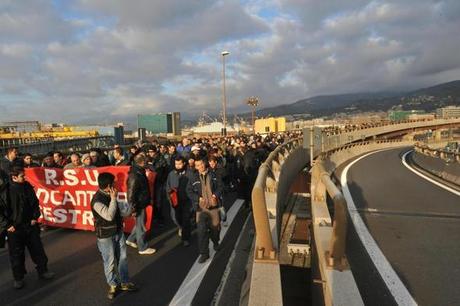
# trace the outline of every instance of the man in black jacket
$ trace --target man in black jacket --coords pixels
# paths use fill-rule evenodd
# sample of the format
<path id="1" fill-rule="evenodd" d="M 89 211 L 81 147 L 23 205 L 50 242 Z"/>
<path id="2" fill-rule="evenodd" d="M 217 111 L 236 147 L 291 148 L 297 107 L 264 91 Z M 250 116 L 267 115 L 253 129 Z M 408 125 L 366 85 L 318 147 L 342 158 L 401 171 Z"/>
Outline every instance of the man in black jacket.
<path id="1" fill-rule="evenodd" d="M 222 183 L 215 173 L 209 171 L 206 160 L 200 159 L 195 160 L 197 172 L 189 182 L 187 190 L 188 195 L 197 211 L 196 216 L 199 250 L 201 255 L 198 262 L 203 264 L 209 257 L 209 238 L 213 241 L 215 251 L 219 249 L 220 228 L 219 200 L 222 194 Z"/>
<path id="2" fill-rule="evenodd" d="M 0 159 L 0 169 L 1 169 L 9 175 L 10 171 L 15 167 L 19 167 L 22 166 L 22 165 L 21 161 L 17 158 L 19 154 L 18 150 L 16 147 L 12 147 L 7 149 L 7 153 L 4 157 Z"/>
<path id="3" fill-rule="evenodd" d="M 157 251 L 153 248 L 149 248 L 147 243 L 145 240 L 145 235 L 146 229 L 144 224 L 145 220 L 145 210 L 151 201 L 151 196 L 149 188 L 149 183 L 145 171 L 146 161 L 146 157 L 142 152 L 133 157 L 133 165 L 130 170 L 128 177 L 128 183 L 127 181 L 128 189 L 127 194 L 128 202 L 133 208 L 133 214 L 136 218 L 136 224 L 126 241 L 126 244 L 134 248 L 138 248 L 138 253 L 142 255 L 150 255 Z"/>
<path id="4" fill-rule="evenodd" d="M 6 229 L 4 227 L 8 224 L 4 224 L 4 219 L 2 219 L 2 215 L 1 212 L 3 208 L 3 207 L 7 207 L 8 203 L 8 190 L 7 192 L 8 185 L 8 181 L 9 181 L 7 173 L 0 168 L 0 248 L 4 248 L 5 244 L 5 240 L 7 233 Z"/>
<path id="5" fill-rule="evenodd" d="M 241 142 L 236 153 L 234 160 L 234 173 L 237 183 L 238 197 L 246 200 L 245 203 L 249 203 L 251 199 L 251 191 L 249 182 L 249 178 L 245 170 L 245 159 L 244 157 L 247 150 L 245 142 Z"/>
<path id="6" fill-rule="evenodd" d="M 39 167 L 39 165 L 33 161 L 33 157 L 32 154 L 28 153 L 26 153 L 23 158 L 23 164 L 24 168 L 32 168 Z"/>
<path id="7" fill-rule="evenodd" d="M 146 168 L 156 173 L 155 181 L 153 188 L 155 197 L 154 202 L 155 206 L 154 217 L 158 222 L 160 226 L 164 226 L 164 215 L 166 198 L 165 185 L 168 174 L 168 166 L 166 161 L 162 155 L 158 152 L 158 148 L 153 145 L 147 146 L 147 163 Z"/>
<path id="8" fill-rule="evenodd" d="M 113 151 L 113 165 L 116 166 L 126 166 L 130 165 L 128 160 L 125 159 L 124 153 L 122 148 L 120 147 L 116 147 Z"/>
<path id="9" fill-rule="evenodd" d="M 171 207 L 171 217 L 179 228 L 178 233 L 182 240 L 184 246 L 190 246 L 191 228 L 192 204 L 190 199 L 187 194 L 187 189 L 188 183 L 194 173 L 186 168 L 186 162 L 185 158 L 181 156 L 177 156 L 174 162 L 175 164 L 175 169 L 170 172 L 167 178 L 166 185 L 166 190 Z"/>
<path id="10" fill-rule="evenodd" d="M 25 247 L 27 247 L 30 253 L 32 261 L 36 264 L 36 268 L 40 278 L 45 279 L 50 279 L 54 277 L 54 273 L 48 271 L 47 265 L 48 259 L 45 253 L 40 237 L 40 231 L 37 220 L 40 216 L 39 203 L 33 188 L 29 183 L 25 181 L 25 177 L 23 169 L 13 168 L 10 173 L 10 179 L 9 186 L 3 190 L 1 198 L 6 200 L 1 201 L 0 214 L 0 231 L 7 230 L 8 245 L 10 261 L 14 278 L 14 288 L 19 289 L 25 285 L 23 280 L 26 273 L 25 264 Z"/>
<path id="11" fill-rule="evenodd" d="M 104 266 L 104 271 L 109 288 L 107 296 L 110 300 L 114 298 L 118 290 L 125 291 L 134 291 L 138 289 L 129 279 L 125 239 L 123 231 L 123 217 L 128 216 L 131 212 L 131 207 L 123 205 L 123 203 L 117 201 L 117 190 L 113 187 L 115 178 L 111 173 L 101 173 L 98 177 L 98 183 L 99 189 L 93 197 L 91 201 L 91 207 L 95 222 L 95 230 L 97 238 L 97 245 L 102 257 Z"/>

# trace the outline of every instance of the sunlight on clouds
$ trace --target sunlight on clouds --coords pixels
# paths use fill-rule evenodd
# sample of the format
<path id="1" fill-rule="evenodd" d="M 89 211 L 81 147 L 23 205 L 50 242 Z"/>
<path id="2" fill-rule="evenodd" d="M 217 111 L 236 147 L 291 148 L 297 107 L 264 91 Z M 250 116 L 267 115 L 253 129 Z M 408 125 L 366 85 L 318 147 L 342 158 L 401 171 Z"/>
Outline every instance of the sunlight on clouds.
<path id="1" fill-rule="evenodd" d="M 137 5 L 121 0 L 74 0 L 54 7 L 52 1 L 11 1 L 0 8 L 0 89 L 0 108 L 14 101 L 33 101 L 32 115 L 45 118 L 73 119 L 67 111 L 70 105 L 83 104 L 76 114 L 96 119 L 113 112 L 113 116 L 128 116 L 144 111 L 173 111 L 179 109 L 189 115 L 202 111 L 220 112 L 222 50 L 231 51 L 226 58 L 227 95 L 231 112 L 248 111 L 244 102 L 248 96 L 259 95 L 265 106 L 291 102 L 314 95 L 373 90 L 399 90 L 408 86 L 419 87 L 451 80 L 460 65 L 458 37 L 460 1 L 405 0 L 399 1 L 332 0 L 328 1 L 300 0 L 185 1 L 181 0 L 158 1 L 140 0 Z M 105 115 L 88 113 L 87 109 L 102 104 Z M 17 113 L 24 111 L 26 102 L 14 108 Z"/>

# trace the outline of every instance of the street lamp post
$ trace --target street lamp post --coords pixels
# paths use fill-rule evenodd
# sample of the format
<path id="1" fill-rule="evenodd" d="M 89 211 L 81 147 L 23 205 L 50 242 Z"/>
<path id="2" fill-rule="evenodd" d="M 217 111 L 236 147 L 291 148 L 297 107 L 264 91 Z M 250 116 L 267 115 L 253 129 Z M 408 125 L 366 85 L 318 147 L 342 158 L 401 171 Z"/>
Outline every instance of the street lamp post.
<path id="1" fill-rule="evenodd" d="M 255 110 L 259 103 L 259 98 L 254 96 L 250 97 L 249 97 L 247 101 L 247 104 L 252 107 L 252 126 L 253 134 L 255 134 Z"/>
<path id="2" fill-rule="evenodd" d="M 223 114 L 223 124 L 222 135 L 225 136 L 227 135 L 226 126 L 227 122 L 226 109 L 226 92 L 225 73 L 225 56 L 229 55 L 230 53 L 227 51 L 223 51 L 222 53 L 221 51 L 222 59 L 222 78 L 223 82 L 222 87 L 222 94 Z"/>

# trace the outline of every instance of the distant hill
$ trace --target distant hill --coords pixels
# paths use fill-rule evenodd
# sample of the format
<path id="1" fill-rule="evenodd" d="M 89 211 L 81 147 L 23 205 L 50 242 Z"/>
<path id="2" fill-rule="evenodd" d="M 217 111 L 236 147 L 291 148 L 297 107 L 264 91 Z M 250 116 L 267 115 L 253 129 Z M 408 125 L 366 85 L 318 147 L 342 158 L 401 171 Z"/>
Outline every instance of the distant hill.
<path id="1" fill-rule="evenodd" d="M 332 95 L 322 95 L 300 100 L 291 104 L 287 104 L 261 109 L 257 111 L 257 116 L 277 116 L 299 114 L 307 113 L 314 117 L 331 115 L 337 113 L 349 113 L 375 111 L 386 111 L 394 107 L 398 107 L 404 109 L 415 109 L 419 110 L 432 111 L 439 107 L 447 105 L 460 105 L 460 80 L 440 84 L 432 87 L 424 88 L 408 92 L 391 93 L 387 92 L 373 93 L 363 93 Z M 249 113 L 243 115 L 248 117 Z"/>

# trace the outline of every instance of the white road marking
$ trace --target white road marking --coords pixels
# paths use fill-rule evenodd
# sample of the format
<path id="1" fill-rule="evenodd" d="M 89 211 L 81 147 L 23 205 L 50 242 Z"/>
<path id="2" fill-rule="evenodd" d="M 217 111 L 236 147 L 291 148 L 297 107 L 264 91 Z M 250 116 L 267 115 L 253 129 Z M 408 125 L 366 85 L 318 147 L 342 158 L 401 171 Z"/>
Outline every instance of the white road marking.
<path id="1" fill-rule="evenodd" d="M 460 192 L 435 180 L 429 177 L 418 171 L 412 167 L 407 163 L 407 155 L 412 152 L 414 150 L 410 150 L 405 153 L 404 154 L 401 159 L 404 166 L 411 171 L 417 175 L 441 188 L 442 188 L 458 196 L 460 196 Z"/>
<path id="2" fill-rule="evenodd" d="M 398 305 L 417 305 L 417 304 L 392 267 L 369 232 L 357 209 L 350 192 L 347 181 L 347 174 L 349 169 L 358 161 L 372 154 L 383 151 L 383 150 L 372 152 L 358 158 L 346 166 L 341 175 L 341 183 L 344 196 L 346 200 L 351 219 L 358 235 L 376 268 L 381 276 L 390 292 Z"/>
<path id="3" fill-rule="evenodd" d="M 197 259 L 182 283 L 179 289 L 176 293 L 169 305 L 172 306 L 181 306 L 190 305 L 201 283 L 212 260 L 215 253 L 212 246 L 212 242 L 211 241 L 209 246 L 210 254 L 210 258 L 206 262 L 202 264 L 198 263 L 198 257 Z M 227 232 L 237 213 L 245 201 L 241 199 L 237 199 L 233 204 L 227 213 L 227 222 L 230 226 L 222 227 L 221 229 L 220 236 L 220 240 L 223 240 Z"/>

